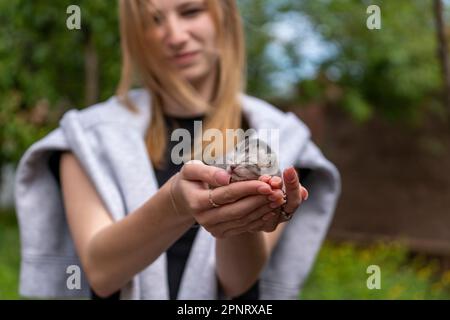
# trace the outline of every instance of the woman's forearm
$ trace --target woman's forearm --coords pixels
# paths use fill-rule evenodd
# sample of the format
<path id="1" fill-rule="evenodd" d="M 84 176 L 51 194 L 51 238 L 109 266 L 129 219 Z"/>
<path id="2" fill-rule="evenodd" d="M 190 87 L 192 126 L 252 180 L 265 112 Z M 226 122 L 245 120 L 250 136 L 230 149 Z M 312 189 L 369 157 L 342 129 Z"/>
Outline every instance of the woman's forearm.
<path id="1" fill-rule="evenodd" d="M 216 239 L 216 266 L 218 279 L 223 291 L 227 297 L 235 297 L 247 291 L 258 279 L 263 268 L 269 257 L 269 247 L 267 242 L 267 238 L 263 232 L 258 232 L 254 233 L 246 233 L 233 237 L 220 239 Z"/>
<path id="2" fill-rule="evenodd" d="M 86 267 L 89 271 L 91 285 L 99 296 L 108 296 L 120 289 L 130 281 L 132 277 L 153 262 L 177 240 L 195 221 L 189 216 L 183 217 L 178 214 L 170 204 L 168 189 L 169 184 L 165 184 L 159 191 L 142 206 L 125 218 L 105 228 L 97 233 L 88 244 Z"/>

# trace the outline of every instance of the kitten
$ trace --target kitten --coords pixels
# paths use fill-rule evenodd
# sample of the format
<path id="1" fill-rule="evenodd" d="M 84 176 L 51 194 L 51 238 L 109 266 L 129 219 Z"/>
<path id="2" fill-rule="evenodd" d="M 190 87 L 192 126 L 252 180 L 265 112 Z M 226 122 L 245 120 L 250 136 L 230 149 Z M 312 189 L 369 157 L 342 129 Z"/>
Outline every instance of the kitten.
<path id="1" fill-rule="evenodd" d="M 238 144 L 232 152 L 226 156 L 225 164 L 220 164 L 215 161 L 212 165 L 226 170 L 231 176 L 230 182 L 244 181 L 249 180 L 257 180 L 262 175 L 277 176 L 281 176 L 276 155 L 265 142 L 257 138 L 252 138 L 246 137 L 242 142 Z"/>
<path id="2" fill-rule="evenodd" d="M 254 180 L 258 180 L 260 176 L 265 175 L 282 177 L 278 162 L 276 155 L 265 142 L 257 138 L 250 138 L 246 137 L 241 143 L 237 145 L 233 152 L 227 155 L 225 164 L 220 164 L 215 161 L 212 165 L 226 170 L 231 176 L 230 183 L 241 181 Z M 287 221 L 291 218 L 285 214 L 282 208 L 273 209 L 273 212 L 280 213 L 285 217 L 285 221 Z M 285 190 L 284 185 L 282 190 Z"/>

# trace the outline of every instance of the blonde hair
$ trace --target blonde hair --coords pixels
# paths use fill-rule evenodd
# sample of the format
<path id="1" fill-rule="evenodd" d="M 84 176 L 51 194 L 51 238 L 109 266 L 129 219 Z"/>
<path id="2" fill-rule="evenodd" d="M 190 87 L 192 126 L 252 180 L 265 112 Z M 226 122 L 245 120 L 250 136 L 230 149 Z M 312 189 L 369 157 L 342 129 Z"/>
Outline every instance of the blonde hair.
<path id="1" fill-rule="evenodd" d="M 219 57 L 217 65 L 217 75 L 214 88 L 214 94 L 211 101 L 205 101 L 187 81 L 179 76 L 173 68 L 164 60 L 162 49 L 156 41 L 149 40 L 146 31 L 154 25 L 153 19 L 155 12 L 148 0 L 120 0 L 119 6 L 122 59 L 121 79 L 116 94 L 126 107 L 135 112 L 139 112 L 129 99 L 127 94 L 137 76 L 142 84 L 151 93 L 152 109 L 150 123 L 146 136 L 146 144 L 150 159 L 156 168 L 161 168 L 164 161 L 165 150 L 167 146 L 167 133 L 163 114 L 162 97 L 166 95 L 193 111 L 198 106 L 207 111 L 202 129 L 214 128 L 219 129 L 225 138 L 225 129 L 238 129 L 241 125 L 241 107 L 239 101 L 239 93 L 243 91 L 245 86 L 245 47 L 241 20 L 235 0 L 205 0 L 208 10 L 212 17 L 216 30 Z"/>

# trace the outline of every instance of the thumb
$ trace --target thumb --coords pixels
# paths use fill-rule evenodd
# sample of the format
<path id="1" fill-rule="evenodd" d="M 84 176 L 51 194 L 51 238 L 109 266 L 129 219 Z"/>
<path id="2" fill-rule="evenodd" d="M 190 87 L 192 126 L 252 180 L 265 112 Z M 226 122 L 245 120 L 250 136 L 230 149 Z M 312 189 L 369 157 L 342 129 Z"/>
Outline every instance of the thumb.
<path id="1" fill-rule="evenodd" d="M 184 179 L 196 181 L 201 181 L 210 185 L 214 187 L 224 186 L 229 184 L 231 176 L 223 169 L 212 166 L 209 166 L 198 160 L 191 160 L 186 163 L 182 168 L 180 172 Z"/>

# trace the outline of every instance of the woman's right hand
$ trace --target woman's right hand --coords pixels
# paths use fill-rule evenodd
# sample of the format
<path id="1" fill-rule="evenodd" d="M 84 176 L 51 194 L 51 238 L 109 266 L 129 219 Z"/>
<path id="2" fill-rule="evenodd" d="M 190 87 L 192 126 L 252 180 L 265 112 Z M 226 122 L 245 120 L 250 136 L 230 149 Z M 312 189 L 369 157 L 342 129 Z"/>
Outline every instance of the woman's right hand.
<path id="1" fill-rule="evenodd" d="M 215 167 L 206 165 L 200 161 L 190 161 L 184 165 L 181 171 L 171 179 L 170 191 L 177 211 L 180 215 L 190 215 L 201 225 L 215 237 L 223 238 L 257 230 L 266 222 L 261 218 L 284 203 L 282 190 L 274 190 L 265 182 L 256 180 L 237 182 L 230 184 L 230 176 L 225 170 Z M 213 202 L 220 207 L 214 207 L 210 200 L 210 195 Z M 271 195 L 273 200 L 268 200 Z M 209 186 L 215 188 L 210 190 Z"/>

